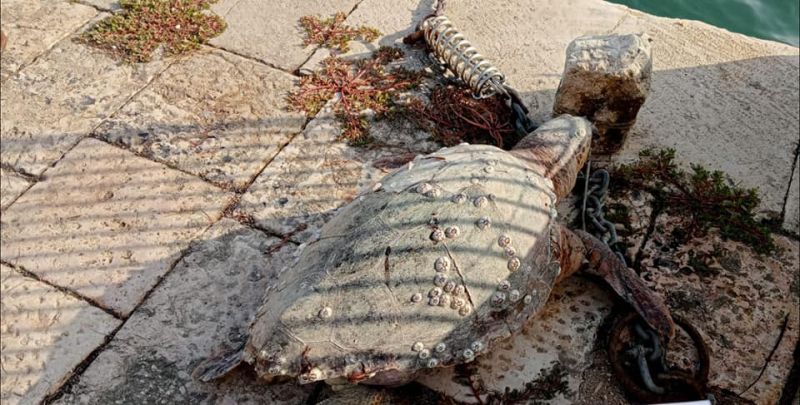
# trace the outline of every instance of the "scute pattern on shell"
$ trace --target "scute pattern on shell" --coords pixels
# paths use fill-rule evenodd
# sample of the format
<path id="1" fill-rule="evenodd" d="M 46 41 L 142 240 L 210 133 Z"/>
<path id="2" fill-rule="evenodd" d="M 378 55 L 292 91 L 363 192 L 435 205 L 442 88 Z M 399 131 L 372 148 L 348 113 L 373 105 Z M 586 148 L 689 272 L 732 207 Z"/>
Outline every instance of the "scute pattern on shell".
<path id="1" fill-rule="evenodd" d="M 357 198 L 343 208 L 322 230 L 320 239 L 308 244 L 292 271 L 285 271 L 267 294 L 251 330 L 244 357 L 267 379 L 272 358 L 279 355 L 287 359 L 281 367 L 283 375 L 300 377 L 303 363 L 320 372 L 302 376 L 302 383 L 323 375 L 324 380 L 358 373 L 377 373 L 389 369 L 412 372 L 423 368 L 471 361 L 477 354 L 472 342 L 481 342 L 482 353 L 522 324 L 544 304 L 556 275 L 546 264 L 549 259 L 551 218 L 548 206 L 553 205 L 552 183 L 527 168 L 524 163 L 507 152 L 485 145 L 461 145 L 416 158 L 410 170 L 407 165 L 381 179 L 382 187 Z M 513 257 L 525 265 L 510 273 L 507 254 L 498 244 L 499 235 L 508 235 L 515 250 Z M 500 280 L 508 283 L 501 303 L 493 305 Z M 474 226 L 481 217 L 491 218 L 491 225 L 482 230 Z M 448 259 L 447 271 L 437 271 L 436 260 L 444 257 Z M 322 319 L 317 315 L 322 307 L 331 307 L 331 317 Z M 425 351 L 411 351 L 417 340 L 424 345 Z M 439 342 L 447 342 L 445 352 L 435 351 Z M 442 193 L 433 197 L 429 185 L 433 186 Z M 521 296 L 534 295 L 524 306 Z M 483 170 L 491 160 L 494 170 Z M 356 356 L 358 365 L 345 360 Z M 448 228 L 453 239 L 443 234 Z"/>

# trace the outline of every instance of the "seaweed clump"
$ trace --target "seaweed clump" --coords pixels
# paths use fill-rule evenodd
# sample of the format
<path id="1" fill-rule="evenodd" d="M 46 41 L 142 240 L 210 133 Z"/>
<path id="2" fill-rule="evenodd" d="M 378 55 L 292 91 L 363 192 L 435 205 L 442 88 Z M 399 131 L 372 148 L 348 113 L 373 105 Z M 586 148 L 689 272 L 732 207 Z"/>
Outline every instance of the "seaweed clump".
<path id="1" fill-rule="evenodd" d="M 711 171 L 699 165 L 692 164 L 690 171 L 683 170 L 674 162 L 675 154 L 674 149 L 655 150 L 650 149 L 640 152 L 638 161 L 631 164 L 623 165 L 616 168 L 614 178 L 621 181 L 621 186 L 643 189 L 653 195 L 657 204 L 656 209 L 673 214 L 682 221 L 673 233 L 673 237 L 684 240 L 704 234 L 711 228 L 717 228 L 723 238 L 742 242 L 749 245 L 759 253 L 767 253 L 776 250 L 770 235 L 770 228 L 755 218 L 755 212 L 760 202 L 756 189 L 743 188 L 733 183 L 720 171 Z"/>
<path id="2" fill-rule="evenodd" d="M 425 103 L 419 98 L 412 99 L 408 106 L 411 116 L 421 128 L 433 134 L 435 139 L 447 146 L 456 145 L 463 142 L 494 145 L 501 148 L 509 149 L 519 140 L 514 129 L 511 124 L 513 118 L 511 110 L 500 96 L 494 96 L 482 99 L 474 98 L 470 90 L 464 87 L 451 85 L 441 85 L 431 91 L 429 103 Z"/>

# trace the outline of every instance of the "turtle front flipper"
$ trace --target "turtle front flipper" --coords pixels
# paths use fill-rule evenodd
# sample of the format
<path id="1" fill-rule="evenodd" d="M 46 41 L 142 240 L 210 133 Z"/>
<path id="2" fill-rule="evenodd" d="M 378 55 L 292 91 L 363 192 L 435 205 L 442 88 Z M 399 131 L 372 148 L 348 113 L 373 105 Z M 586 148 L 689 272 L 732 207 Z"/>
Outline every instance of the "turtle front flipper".
<path id="1" fill-rule="evenodd" d="M 662 299 L 646 286 L 635 272 L 631 269 L 603 242 L 586 232 L 578 230 L 572 231 L 562 228 L 561 241 L 567 244 L 561 248 L 562 268 L 565 276 L 577 270 L 582 266 L 576 262 L 575 255 L 582 252 L 588 264 L 586 269 L 589 273 L 603 278 L 622 299 L 633 307 L 654 330 L 658 332 L 662 339 L 669 341 L 674 336 L 675 326 L 669 311 Z"/>
<path id="2" fill-rule="evenodd" d="M 209 358 L 200 363 L 194 370 L 192 374 L 193 378 L 203 382 L 209 382 L 225 376 L 243 362 L 244 344 L 237 348 L 214 357 Z"/>

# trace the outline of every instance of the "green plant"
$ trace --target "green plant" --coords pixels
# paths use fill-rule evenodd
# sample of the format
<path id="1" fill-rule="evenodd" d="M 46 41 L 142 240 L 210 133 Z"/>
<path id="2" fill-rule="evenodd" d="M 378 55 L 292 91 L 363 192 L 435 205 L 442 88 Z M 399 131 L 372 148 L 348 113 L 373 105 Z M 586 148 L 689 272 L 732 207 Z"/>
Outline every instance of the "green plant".
<path id="1" fill-rule="evenodd" d="M 314 44 L 327 48 L 345 52 L 349 51 L 349 42 L 356 39 L 361 39 L 370 43 L 382 34 L 376 28 L 365 26 L 354 27 L 344 24 L 346 17 L 346 13 L 340 12 L 333 16 L 325 19 L 321 19 L 316 16 L 302 16 L 299 21 L 305 32 L 304 46 Z"/>
<path id="2" fill-rule="evenodd" d="M 377 119 L 398 108 L 393 97 L 400 92 L 413 88 L 419 84 L 422 74 L 401 68 L 387 69 L 388 64 L 401 58 L 403 54 L 399 48 L 383 47 L 373 53 L 371 57 L 365 59 L 347 60 L 335 56 L 327 58 L 322 62 L 322 68 L 317 72 L 301 79 L 299 88 L 288 95 L 289 108 L 298 111 L 304 111 L 309 118 L 315 116 L 324 105 L 338 95 L 338 100 L 333 106 L 333 110 L 343 127 L 342 138 L 358 145 L 363 145 L 369 141 L 369 122 L 364 112 L 371 111 Z"/>
<path id="3" fill-rule="evenodd" d="M 616 168 L 614 178 L 622 181 L 626 187 L 641 188 L 653 194 L 661 209 L 682 219 L 683 223 L 676 227 L 685 238 L 704 232 L 713 227 L 719 229 L 721 236 L 728 239 L 740 241 L 753 247 L 757 252 L 762 253 L 773 251 L 775 247 L 770 236 L 770 229 L 755 218 L 755 211 L 761 201 L 755 189 L 742 188 L 726 179 L 724 173 L 717 171 L 711 171 L 699 165 L 691 165 L 691 171 L 688 172 L 678 167 L 674 160 L 676 152 L 672 149 L 658 150 L 647 149 L 639 154 L 639 161 Z"/>
<path id="4" fill-rule="evenodd" d="M 93 27 L 79 37 L 79 41 L 98 47 L 121 59 L 131 62 L 146 62 L 152 59 L 154 51 L 162 44 L 167 55 L 179 55 L 197 49 L 202 44 L 223 32 L 227 25 L 220 17 L 206 12 L 216 0 L 120 0 L 121 11 L 100 21 Z"/>

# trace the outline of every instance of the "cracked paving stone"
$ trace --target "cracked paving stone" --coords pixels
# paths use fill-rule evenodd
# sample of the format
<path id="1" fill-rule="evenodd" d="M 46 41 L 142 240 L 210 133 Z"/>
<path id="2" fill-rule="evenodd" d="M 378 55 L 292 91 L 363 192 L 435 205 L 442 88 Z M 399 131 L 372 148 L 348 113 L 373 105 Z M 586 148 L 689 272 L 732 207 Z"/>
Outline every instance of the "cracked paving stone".
<path id="1" fill-rule="evenodd" d="M 123 316 L 127 315 L 170 267 L 190 241 L 221 216 L 221 210 L 233 196 L 197 178 L 171 169 L 95 139 L 85 139 L 8 209 L 3 212 L 2 245 L 0 256 L 4 261 L 21 267 L 54 284 L 74 291 Z"/>
<path id="2" fill-rule="evenodd" d="M 0 264 L 0 316 L 2 320 L 0 327 L 3 372 L 0 378 L 0 402 L 9 405 L 39 403 L 48 395 L 57 391 L 65 380 L 71 376 L 72 370 L 94 350 L 104 342 L 105 337 L 119 325 L 120 321 L 101 310 L 35 279 L 24 276 L 7 266 Z"/>
<path id="3" fill-rule="evenodd" d="M 330 110 L 331 102 L 306 127 L 303 133 L 294 138 L 273 160 L 257 178 L 242 198 L 236 214 L 251 217 L 258 226 L 278 234 L 288 234 L 300 229 L 292 238 L 297 241 L 305 241 L 317 235 L 320 227 L 335 214 L 336 210 L 360 194 L 370 190 L 390 170 L 374 168 L 375 159 L 402 155 L 409 152 L 426 153 L 439 149 L 437 145 L 429 140 L 430 135 L 407 125 L 409 123 L 379 121 L 373 125 L 371 133 L 379 142 L 372 146 L 364 147 L 355 147 L 337 139 L 342 130 Z"/>
<path id="4" fill-rule="evenodd" d="M 0 82 L 4 82 L 23 66 L 28 64 L 45 52 L 58 42 L 76 30 L 95 16 L 97 12 L 94 8 L 72 2 L 45 0 L 4 0 L 0 13 L 0 25 L 9 39 L 7 46 L 2 52 L 2 59 L 0 59 Z"/>
<path id="5" fill-rule="evenodd" d="M 30 186 L 30 182 L 23 177 L 11 171 L 0 168 L 0 209 L 4 209 L 18 197 Z"/>
<path id="6" fill-rule="evenodd" d="M 3 83 L 0 98 L 0 119 L 3 123 L 0 135 L 3 140 L 0 150 L 2 161 L 20 171 L 38 176 L 59 159 L 66 151 L 123 105 L 130 97 L 145 86 L 166 64 L 160 61 L 144 64 L 127 64 L 114 61 L 98 50 L 79 44 L 69 38 L 61 41 L 48 53 Z"/>
<path id="7" fill-rule="evenodd" d="M 247 337 L 248 327 L 261 302 L 264 292 L 272 287 L 278 274 L 290 268 L 295 248 L 291 243 L 267 255 L 281 240 L 238 224 L 235 220 L 223 219 L 192 244 L 191 250 L 119 331 L 103 353 L 102 352 L 59 403 L 203 403 L 263 403 L 304 404 L 312 388 L 310 385 L 300 386 L 294 383 L 280 384 L 266 384 L 241 368 L 220 382 L 202 383 L 192 378 L 191 373 L 198 364 L 209 357 L 217 356 L 242 344 Z"/>
<path id="8" fill-rule="evenodd" d="M 487 390 L 503 393 L 506 388 L 523 390 L 526 383 L 536 380 L 540 373 L 552 367 L 555 362 L 561 364 L 567 373 L 566 381 L 572 393 L 557 396 L 550 404 L 564 404 L 575 403 L 581 399 L 576 394 L 583 380 L 583 375 L 592 364 L 592 354 L 600 325 L 611 311 L 612 297 L 609 290 L 580 276 L 574 276 L 556 286 L 543 310 L 527 323 L 519 333 L 499 344 L 484 356 L 479 357 L 475 363 L 475 374 Z M 479 403 L 470 386 L 458 376 L 453 368 L 444 368 L 429 371 L 418 380 L 423 385 L 463 403 Z"/>
<path id="9" fill-rule="evenodd" d="M 303 114 L 287 112 L 286 95 L 293 87 L 293 77 L 287 74 L 229 53 L 205 48 L 203 52 L 177 62 L 169 68 L 111 119 L 103 123 L 94 133 L 113 143 L 119 144 L 139 154 L 205 178 L 224 187 L 243 188 L 290 139 L 292 135 L 300 132 L 305 121 Z"/>
<path id="10" fill-rule="evenodd" d="M 212 6 L 212 11 L 223 17 L 228 25 L 227 29 L 219 36 L 209 41 L 212 45 L 260 60 L 288 71 L 294 71 L 311 55 L 316 46 L 303 46 L 304 33 L 298 22 L 302 16 L 314 15 L 326 18 L 338 12 L 348 13 L 359 2 L 355 0 L 312 0 L 304 1 L 282 0 L 272 1 L 268 5 L 260 0 L 222 0 Z"/>

